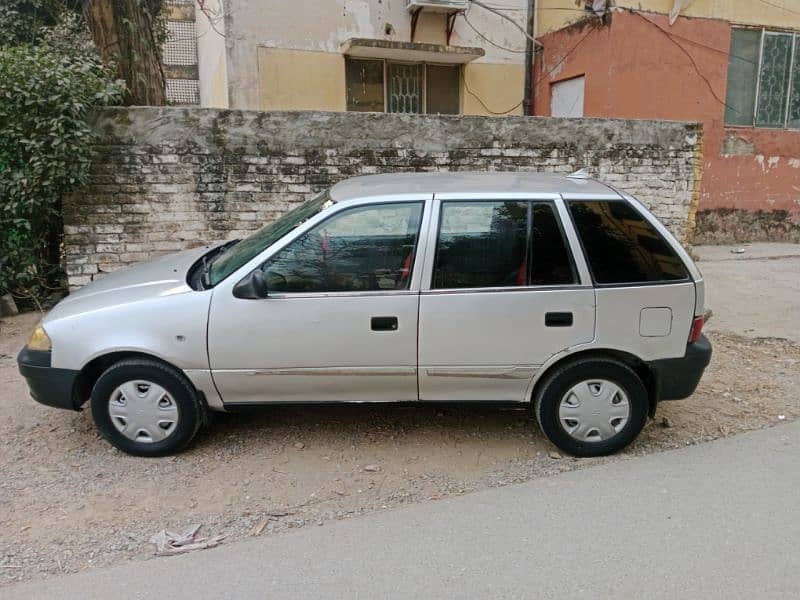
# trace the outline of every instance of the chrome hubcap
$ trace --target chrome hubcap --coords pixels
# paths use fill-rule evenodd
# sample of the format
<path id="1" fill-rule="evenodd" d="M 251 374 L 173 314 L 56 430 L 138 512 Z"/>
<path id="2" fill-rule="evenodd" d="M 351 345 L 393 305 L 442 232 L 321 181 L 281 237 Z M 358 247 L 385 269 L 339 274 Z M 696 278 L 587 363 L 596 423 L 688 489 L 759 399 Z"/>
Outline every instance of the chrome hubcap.
<path id="1" fill-rule="evenodd" d="M 630 405 L 627 395 L 617 384 L 607 380 L 597 379 L 583 381 L 570 388 L 560 402 L 558 413 L 559 419 L 566 432 L 575 439 L 584 442 L 597 442 L 609 440 L 622 430 L 630 418 Z"/>
<path id="2" fill-rule="evenodd" d="M 154 443 L 166 439 L 177 427 L 179 416 L 177 405 L 164 388 L 152 382 L 144 380 L 131 380 L 117 387 L 109 399 L 109 414 L 114 427 L 126 437 L 139 443 Z"/>

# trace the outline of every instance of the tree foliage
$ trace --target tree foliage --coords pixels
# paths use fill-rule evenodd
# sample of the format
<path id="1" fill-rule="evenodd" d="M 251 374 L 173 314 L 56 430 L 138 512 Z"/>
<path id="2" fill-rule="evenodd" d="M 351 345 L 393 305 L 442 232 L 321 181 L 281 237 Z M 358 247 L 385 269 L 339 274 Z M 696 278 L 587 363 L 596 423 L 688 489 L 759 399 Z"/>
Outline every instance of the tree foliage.
<path id="1" fill-rule="evenodd" d="M 8 4 L 0 10 L 0 180 L 0 295 L 10 291 L 19 301 L 37 304 L 59 287 L 61 197 L 87 180 L 91 156 L 91 133 L 87 121 L 87 111 L 93 106 L 118 102 L 124 92 L 124 83 L 113 79 L 111 68 L 101 62 L 82 17 L 66 5 L 40 0 L 8 0 Z"/>

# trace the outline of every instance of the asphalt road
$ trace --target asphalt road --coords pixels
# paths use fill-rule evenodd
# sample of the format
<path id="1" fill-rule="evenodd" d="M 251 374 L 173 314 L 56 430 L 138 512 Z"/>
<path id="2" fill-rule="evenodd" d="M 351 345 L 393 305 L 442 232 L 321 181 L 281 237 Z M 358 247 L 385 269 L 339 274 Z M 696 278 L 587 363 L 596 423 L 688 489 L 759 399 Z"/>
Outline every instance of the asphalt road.
<path id="1" fill-rule="evenodd" d="M 738 246 L 697 246 L 693 249 L 700 257 L 698 265 L 706 281 L 706 307 L 713 309 L 713 316 L 707 328 L 711 330 L 729 331 L 751 337 L 781 337 L 800 344 L 800 244 L 776 243 L 755 243 Z M 738 249 L 744 251 L 740 253 L 731 252 Z"/>
<path id="2" fill-rule="evenodd" d="M 671 598 L 800 598 L 800 422 L 678 450 L 610 463 L 526 483 L 408 507 L 181 556 L 151 560 L 3 589 L 4 600 L 31 598 L 237 598 Z"/>

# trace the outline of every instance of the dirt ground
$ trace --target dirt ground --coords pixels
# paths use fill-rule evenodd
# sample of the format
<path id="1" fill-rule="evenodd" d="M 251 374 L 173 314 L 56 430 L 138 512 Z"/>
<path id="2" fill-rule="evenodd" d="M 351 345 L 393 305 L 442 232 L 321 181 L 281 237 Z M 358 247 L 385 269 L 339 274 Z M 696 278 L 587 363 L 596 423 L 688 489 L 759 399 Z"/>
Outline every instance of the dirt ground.
<path id="1" fill-rule="evenodd" d="M 274 407 L 243 414 L 223 415 L 185 454 L 165 459 L 129 458 L 97 437 L 89 413 L 73 413 L 41 406 L 30 399 L 14 359 L 39 315 L 27 314 L 1 320 L 0 328 L 0 585 L 153 556 L 149 538 L 163 528 L 179 532 L 197 523 L 207 535 L 223 534 L 227 543 L 263 528 L 259 535 L 273 535 L 295 527 L 315 525 L 405 503 L 436 500 L 443 496 L 512 483 L 626 457 L 687 445 L 799 418 L 800 346 L 784 340 L 769 338 L 749 339 L 722 332 L 713 333 L 714 357 L 697 393 L 691 399 L 663 404 L 636 443 L 617 457 L 586 460 L 559 456 L 524 411 L 472 406 L 421 407 L 362 406 Z"/>

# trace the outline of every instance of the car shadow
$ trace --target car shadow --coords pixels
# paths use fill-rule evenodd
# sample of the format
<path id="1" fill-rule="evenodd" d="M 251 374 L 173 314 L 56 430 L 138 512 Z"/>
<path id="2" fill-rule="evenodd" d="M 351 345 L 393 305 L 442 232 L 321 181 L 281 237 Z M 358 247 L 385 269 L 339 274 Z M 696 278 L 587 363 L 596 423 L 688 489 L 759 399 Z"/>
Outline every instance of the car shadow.
<path id="1" fill-rule="evenodd" d="M 544 438 L 526 406 L 466 402 L 462 403 L 355 404 L 346 403 L 336 404 L 273 405 L 241 408 L 225 413 L 214 413 L 211 425 L 197 440 L 194 446 L 200 448 L 219 444 L 233 435 L 240 438 L 262 438 L 274 434 L 280 437 L 290 433 L 299 439 L 314 438 L 320 441 L 341 442 L 346 439 L 378 437 L 387 438 L 423 434 L 437 434 L 451 438 L 467 437 L 496 438 L 517 438 L 522 434 Z"/>

